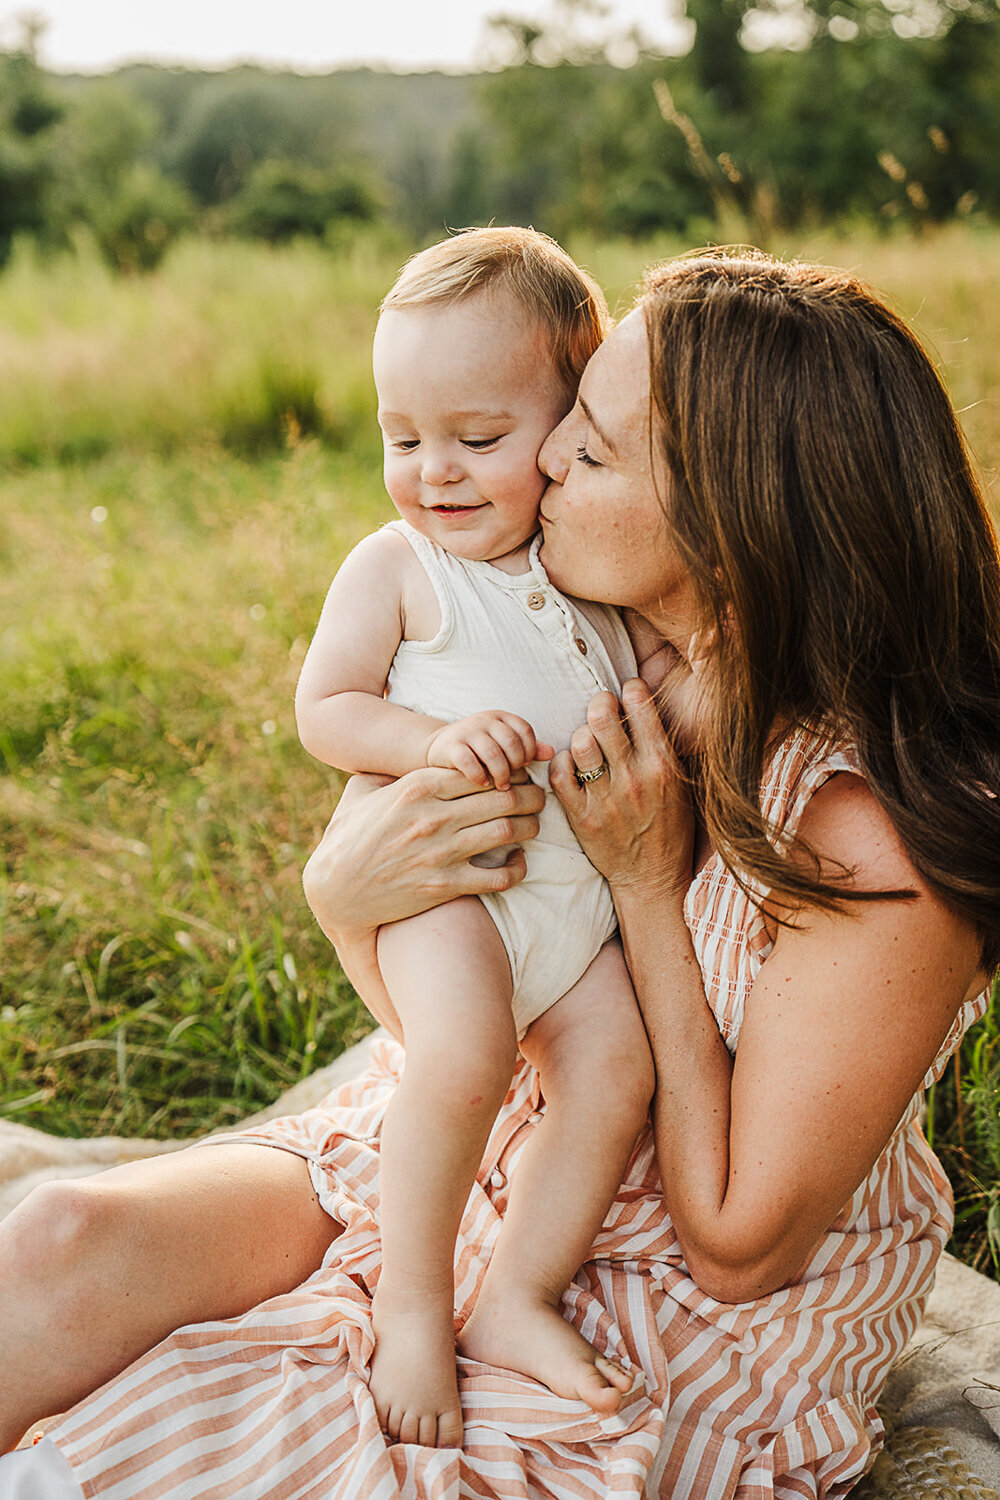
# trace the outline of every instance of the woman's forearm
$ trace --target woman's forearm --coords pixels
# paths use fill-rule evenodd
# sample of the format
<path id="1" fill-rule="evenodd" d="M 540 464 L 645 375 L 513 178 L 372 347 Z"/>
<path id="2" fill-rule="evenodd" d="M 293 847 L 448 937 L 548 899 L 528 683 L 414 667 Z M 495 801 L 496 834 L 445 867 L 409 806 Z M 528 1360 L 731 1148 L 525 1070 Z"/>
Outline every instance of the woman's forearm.
<path id="1" fill-rule="evenodd" d="M 653 1130 L 665 1201 L 694 1281 L 719 1301 L 740 1302 L 764 1295 L 791 1280 L 807 1259 L 817 1237 L 816 1225 L 804 1222 L 792 1203 L 773 1202 L 773 1194 L 759 1192 L 751 1170 L 746 1181 L 736 1178 L 733 1148 L 733 1063 L 707 1002 L 700 970 L 678 897 L 665 901 L 660 891 L 645 893 L 634 887 L 615 893 L 624 949 L 649 1037 L 656 1070 Z"/>
<path id="2" fill-rule="evenodd" d="M 678 897 L 665 902 L 661 891 L 627 888 L 615 893 L 624 951 L 648 1034 L 656 1069 L 656 1089 L 653 1105 L 654 1138 L 666 1202 L 693 1275 L 703 1284 L 699 1269 L 712 1281 L 716 1261 L 726 1242 L 725 1206 L 729 1177 L 732 1063 L 706 999 L 700 970 Z"/>

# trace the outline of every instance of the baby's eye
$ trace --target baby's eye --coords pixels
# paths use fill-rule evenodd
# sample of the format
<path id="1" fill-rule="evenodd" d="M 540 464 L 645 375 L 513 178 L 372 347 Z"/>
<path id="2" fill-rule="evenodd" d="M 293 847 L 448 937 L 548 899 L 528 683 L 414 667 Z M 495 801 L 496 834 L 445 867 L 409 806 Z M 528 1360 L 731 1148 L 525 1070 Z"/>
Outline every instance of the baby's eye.
<path id="1" fill-rule="evenodd" d="M 463 446 L 475 452 L 485 451 L 494 446 L 500 441 L 499 436 L 494 437 L 482 438 L 468 438 L 462 440 Z"/>
<path id="2" fill-rule="evenodd" d="M 397 439 L 392 441 L 391 447 L 403 452 L 409 452 L 415 449 L 419 443 L 419 439 Z"/>
<path id="3" fill-rule="evenodd" d="M 576 454 L 578 461 L 588 467 L 596 468 L 601 467 L 600 463 L 589 454 L 585 445 L 582 444 L 577 447 Z"/>

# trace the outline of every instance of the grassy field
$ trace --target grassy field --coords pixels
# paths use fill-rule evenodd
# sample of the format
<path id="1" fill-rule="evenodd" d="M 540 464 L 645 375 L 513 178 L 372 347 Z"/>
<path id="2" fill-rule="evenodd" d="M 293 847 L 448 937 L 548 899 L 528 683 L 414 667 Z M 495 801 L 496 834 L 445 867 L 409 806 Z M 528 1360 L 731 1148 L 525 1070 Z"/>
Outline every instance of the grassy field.
<path id="1" fill-rule="evenodd" d="M 370 1023 L 305 909 L 298 874 L 335 801 L 340 782 L 299 750 L 292 715 L 294 682 L 327 582 L 347 547 L 390 513 L 381 488 L 367 349 L 377 304 L 404 252 L 373 240 L 339 253 L 189 242 L 149 279 L 113 279 L 86 253 L 42 265 L 23 250 L 0 280 L 0 460 L 5 472 L 0 527 L 0 837 L 0 1115 L 62 1133 L 164 1134 L 207 1129 L 237 1119 L 359 1038 Z M 812 236 L 777 248 L 854 268 L 886 292 L 935 349 L 985 472 L 1000 469 L 1000 235 L 965 231 L 912 241 Z M 995 1005 L 930 1103 L 929 1127 L 957 1186 L 960 1252 L 987 1270 L 1000 1243 L 1000 1019 Z M 647 260 L 683 247 L 573 245 L 620 305 Z"/>

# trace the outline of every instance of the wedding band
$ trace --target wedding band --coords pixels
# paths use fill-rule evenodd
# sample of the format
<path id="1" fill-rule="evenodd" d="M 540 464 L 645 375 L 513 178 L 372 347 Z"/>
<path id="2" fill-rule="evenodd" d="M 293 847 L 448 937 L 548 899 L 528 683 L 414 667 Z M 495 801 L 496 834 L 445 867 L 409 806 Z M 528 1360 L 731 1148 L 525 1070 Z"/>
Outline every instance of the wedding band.
<path id="1" fill-rule="evenodd" d="M 594 769 L 581 771 L 582 770 L 576 770 L 576 779 L 580 785 L 591 783 L 603 776 L 608 769 L 607 762 L 603 762 L 600 766 Z"/>

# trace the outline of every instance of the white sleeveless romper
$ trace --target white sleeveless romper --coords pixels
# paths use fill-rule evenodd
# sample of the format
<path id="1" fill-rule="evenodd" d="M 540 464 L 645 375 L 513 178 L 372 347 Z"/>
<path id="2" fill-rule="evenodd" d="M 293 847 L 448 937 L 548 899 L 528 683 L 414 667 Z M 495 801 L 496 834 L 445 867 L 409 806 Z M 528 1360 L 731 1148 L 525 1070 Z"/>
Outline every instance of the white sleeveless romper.
<path id="1" fill-rule="evenodd" d="M 455 557 L 400 520 L 388 524 L 405 536 L 432 582 L 441 610 L 441 626 L 432 640 L 401 642 L 388 676 L 388 698 L 403 707 L 450 722 L 487 710 L 511 711 L 530 722 L 539 740 L 566 750 L 573 731 L 585 722 L 588 703 L 596 692 L 607 689 L 620 697 L 621 683 L 636 672 L 632 647 L 618 612 L 608 606 L 567 598 L 552 587 L 538 559 L 540 537 L 531 546 L 528 572 L 512 577 L 486 562 Z M 538 837 L 526 846 L 527 878 L 510 891 L 481 897 L 497 927 L 510 961 L 518 1037 L 573 986 L 617 927 L 607 885 L 583 853 L 554 794 L 548 791 L 548 763 L 533 763 L 529 773 L 547 792 Z"/>

